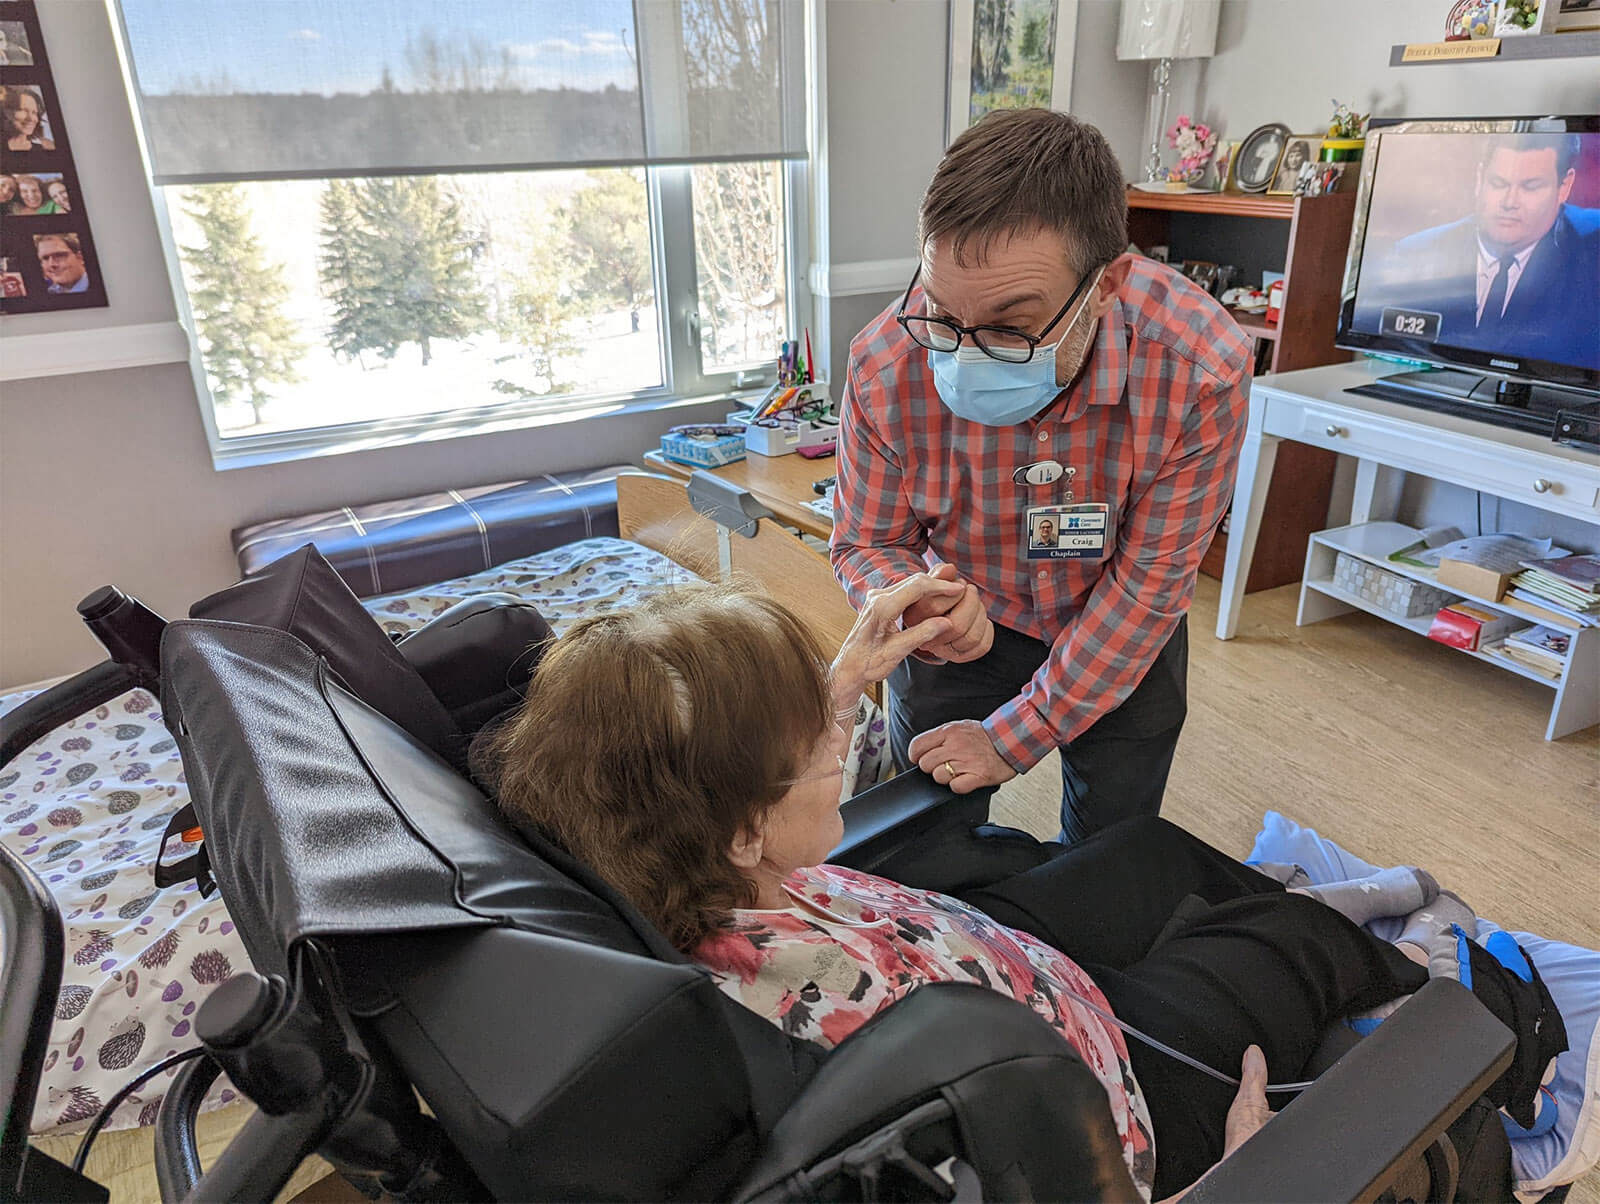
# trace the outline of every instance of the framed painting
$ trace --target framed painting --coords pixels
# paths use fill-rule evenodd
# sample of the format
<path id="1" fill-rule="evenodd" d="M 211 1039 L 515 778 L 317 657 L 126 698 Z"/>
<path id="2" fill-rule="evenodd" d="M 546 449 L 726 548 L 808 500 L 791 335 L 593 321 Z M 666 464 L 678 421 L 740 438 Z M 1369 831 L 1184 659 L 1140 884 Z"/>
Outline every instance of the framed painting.
<path id="1" fill-rule="evenodd" d="M 1065 112 L 1069 108 L 1079 0 L 952 0 L 950 11 L 950 39 L 946 144 L 990 111 L 995 109 L 1041 107 Z"/>

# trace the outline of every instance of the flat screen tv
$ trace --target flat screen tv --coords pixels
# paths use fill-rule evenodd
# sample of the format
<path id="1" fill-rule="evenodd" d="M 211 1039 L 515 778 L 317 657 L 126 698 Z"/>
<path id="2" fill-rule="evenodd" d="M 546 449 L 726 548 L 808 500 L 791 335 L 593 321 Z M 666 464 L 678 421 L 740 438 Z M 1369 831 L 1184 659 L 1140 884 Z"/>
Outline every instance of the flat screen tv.
<path id="1" fill-rule="evenodd" d="M 1553 413 L 1591 405 L 1600 391 L 1600 116 L 1373 120 L 1363 157 L 1337 335 L 1341 348 L 1388 353 L 1453 370 L 1386 378 L 1398 388 L 1394 398 L 1428 406 L 1430 393 L 1443 409 L 1483 406 L 1485 421 L 1548 431 Z"/>

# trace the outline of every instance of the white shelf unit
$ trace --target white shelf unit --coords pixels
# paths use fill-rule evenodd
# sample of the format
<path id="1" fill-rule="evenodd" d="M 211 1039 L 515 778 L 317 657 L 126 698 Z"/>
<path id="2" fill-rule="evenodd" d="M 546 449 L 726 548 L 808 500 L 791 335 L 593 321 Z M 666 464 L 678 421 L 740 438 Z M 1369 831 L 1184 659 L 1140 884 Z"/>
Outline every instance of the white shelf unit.
<path id="1" fill-rule="evenodd" d="M 1433 571 L 1388 560 L 1389 554 L 1421 538 L 1418 530 L 1395 522 L 1367 522 L 1315 533 L 1310 537 L 1296 623 L 1301 626 L 1358 610 L 1369 613 L 1426 637 L 1434 617 L 1430 614 L 1409 618 L 1391 613 L 1333 583 L 1335 558 L 1340 551 L 1400 576 L 1443 589 L 1451 595 L 1517 618 L 1531 625 L 1541 621 L 1494 600 L 1440 586 Z M 1571 639 L 1560 678 L 1553 680 L 1508 658 L 1480 651 L 1455 650 L 1555 690 L 1555 696 L 1545 737 L 1552 741 L 1600 722 L 1600 628 L 1585 627 L 1574 621 L 1543 621 L 1544 625 L 1568 633 Z"/>

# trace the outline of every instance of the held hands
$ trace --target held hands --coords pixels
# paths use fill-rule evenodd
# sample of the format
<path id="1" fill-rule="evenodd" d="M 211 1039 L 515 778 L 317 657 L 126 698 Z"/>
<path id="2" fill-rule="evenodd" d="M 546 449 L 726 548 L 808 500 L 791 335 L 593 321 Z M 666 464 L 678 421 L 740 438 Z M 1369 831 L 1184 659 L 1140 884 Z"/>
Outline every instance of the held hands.
<path id="1" fill-rule="evenodd" d="M 1001 757 L 981 723 L 975 720 L 960 720 L 941 725 L 917 736 L 909 743 L 908 752 L 919 768 L 958 794 L 964 794 L 983 787 L 996 786 L 1016 776 L 1016 770 Z"/>
<path id="2" fill-rule="evenodd" d="M 931 594 L 915 603 L 905 611 L 904 625 L 908 630 L 930 616 L 945 615 L 952 621 L 949 635 L 919 646 L 915 651 L 922 659 L 961 663 L 978 659 L 989 651 L 993 642 L 993 626 L 973 585 L 961 582 L 954 566 L 941 562 L 927 575 L 937 580 L 963 585 L 959 593 Z"/>
<path id="3" fill-rule="evenodd" d="M 947 641 L 955 625 L 948 612 L 960 605 L 968 586 L 926 572 L 906 577 L 891 588 L 869 590 L 852 629 L 844 641 L 831 669 L 834 709 L 853 708 L 867 684 L 884 680 L 907 655 L 922 647 Z"/>

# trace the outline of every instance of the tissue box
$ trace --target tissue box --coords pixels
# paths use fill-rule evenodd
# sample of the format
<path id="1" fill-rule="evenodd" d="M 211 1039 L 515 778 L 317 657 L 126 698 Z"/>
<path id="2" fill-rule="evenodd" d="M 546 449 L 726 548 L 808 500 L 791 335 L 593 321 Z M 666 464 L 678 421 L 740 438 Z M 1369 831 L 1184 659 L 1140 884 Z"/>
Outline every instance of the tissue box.
<path id="1" fill-rule="evenodd" d="M 738 435 L 692 438 L 684 435 L 664 434 L 661 439 L 661 449 L 663 456 L 676 462 L 703 468 L 719 467 L 745 458 L 746 450 L 745 439 Z"/>

